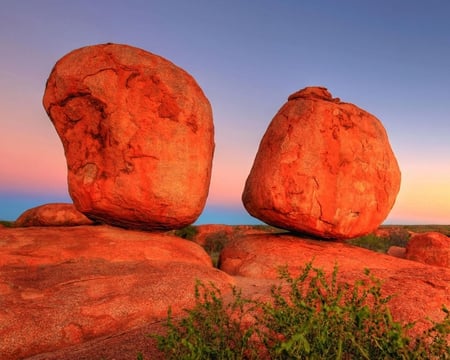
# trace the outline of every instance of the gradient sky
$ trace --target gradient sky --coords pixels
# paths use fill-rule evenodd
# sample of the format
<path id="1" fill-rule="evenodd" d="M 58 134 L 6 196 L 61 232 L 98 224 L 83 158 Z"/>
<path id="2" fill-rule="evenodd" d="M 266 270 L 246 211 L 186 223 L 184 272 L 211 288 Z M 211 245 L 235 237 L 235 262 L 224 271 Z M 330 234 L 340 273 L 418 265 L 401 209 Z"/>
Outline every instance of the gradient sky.
<path id="1" fill-rule="evenodd" d="M 304 87 L 318 85 L 327 87 L 333 96 L 354 104 L 377 116 L 385 126 L 402 172 L 402 186 L 395 205 L 386 223 L 450 224 L 450 2 L 446 0 L 413 1 L 409 0 L 348 1 L 264 0 L 120 0 L 3 0 L 0 9 L 0 219 L 12 220 L 28 208 L 48 202 L 69 201 L 66 178 L 66 166 L 62 145 L 41 104 L 46 80 L 55 62 L 69 51 L 83 46 L 109 42 L 130 44 L 165 57 L 190 73 L 201 86 L 213 106 L 216 140 L 212 182 L 206 208 L 198 223 L 254 223 L 241 205 L 240 196 L 262 136 L 272 118 L 290 94 Z"/>

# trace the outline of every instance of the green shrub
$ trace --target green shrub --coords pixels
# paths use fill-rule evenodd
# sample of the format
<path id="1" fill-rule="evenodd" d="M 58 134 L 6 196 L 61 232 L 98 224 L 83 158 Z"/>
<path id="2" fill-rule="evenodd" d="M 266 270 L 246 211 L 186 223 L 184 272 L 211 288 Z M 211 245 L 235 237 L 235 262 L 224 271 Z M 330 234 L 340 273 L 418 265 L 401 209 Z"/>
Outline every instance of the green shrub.
<path id="1" fill-rule="evenodd" d="M 406 229 L 399 228 L 388 232 L 390 233 L 388 237 L 381 236 L 376 236 L 375 234 L 371 234 L 349 240 L 348 243 L 371 250 L 383 253 L 386 253 L 391 246 L 396 246 L 405 247 L 409 240 L 410 235 Z"/>
<path id="2" fill-rule="evenodd" d="M 220 253 L 225 246 L 229 240 L 229 235 L 224 231 L 218 231 L 220 232 L 213 233 L 207 236 L 205 240 L 204 248 L 211 258 L 214 266 L 217 267 L 219 259 Z"/>
<path id="3" fill-rule="evenodd" d="M 329 280 L 322 270 L 314 268 L 310 262 L 298 277 L 293 278 L 286 269 L 280 271 L 280 285 L 272 288 L 271 301 L 267 302 L 243 299 L 240 292 L 233 288 L 234 301 L 225 304 L 218 289 L 213 286 L 207 287 L 200 283 L 195 287 L 196 303 L 193 309 L 187 311 L 187 317 L 177 321 L 169 313 L 166 325 L 167 335 L 152 335 L 157 339 L 158 349 L 164 353 L 167 359 L 372 359 L 450 359 L 449 337 L 450 333 L 450 317 L 447 308 L 445 319 L 439 323 L 433 323 L 431 328 L 420 337 L 413 339 L 407 336 L 407 332 L 414 324 L 401 324 L 393 320 L 387 307 L 390 297 L 381 296 L 381 282 L 366 271 L 364 278 L 355 282 L 352 286 L 338 282 L 336 266 Z M 251 317 L 252 321 L 243 322 Z"/>
<path id="4" fill-rule="evenodd" d="M 241 293 L 233 289 L 234 302 L 225 305 L 220 292 L 214 285 L 208 287 L 198 281 L 195 290 L 196 306 L 187 312 L 187 316 L 178 322 L 173 319 L 170 310 L 166 324 L 167 330 L 166 335 L 150 335 L 157 340 L 158 349 L 163 352 L 167 360 L 193 359 L 226 359 L 230 360 L 234 359 L 255 358 L 257 354 L 254 342 L 251 339 L 255 329 L 243 326 L 243 320 L 252 306 L 252 302 L 241 298 Z"/>
<path id="5" fill-rule="evenodd" d="M 196 235 L 198 232 L 197 228 L 195 226 L 191 225 L 190 225 L 183 228 L 173 231 L 173 234 L 184 239 L 191 240 L 193 240 Z"/>
<path id="6" fill-rule="evenodd" d="M 14 227 L 14 222 L 12 221 L 0 220 L 0 224 L 6 227 Z"/>

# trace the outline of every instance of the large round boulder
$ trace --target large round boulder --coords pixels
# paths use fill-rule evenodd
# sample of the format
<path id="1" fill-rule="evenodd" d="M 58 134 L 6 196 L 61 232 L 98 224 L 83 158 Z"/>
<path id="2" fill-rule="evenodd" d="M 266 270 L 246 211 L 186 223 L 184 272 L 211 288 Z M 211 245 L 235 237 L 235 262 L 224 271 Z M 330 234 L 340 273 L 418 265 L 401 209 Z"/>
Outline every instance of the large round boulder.
<path id="1" fill-rule="evenodd" d="M 180 228 L 192 223 L 197 219 L 205 205 L 209 187 L 214 146 L 214 130 L 210 103 L 192 76 L 164 58 L 131 46 L 115 44 L 103 44 L 76 49 L 57 61 L 48 79 L 43 100 L 43 104 L 62 141 L 67 161 L 69 192 L 77 209 L 92 219 L 106 223 L 130 228 L 149 229 L 169 229 Z"/>
<path id="2" fill-rule="evenodd" d="M 246 182 L 242 198 L 245 207 L 251 215 L 269 224 L 292 231 L 311 234 L 319 237 L 340 239 L 356 237 L 373 232 L 387 216 L 395 201 L 400 185 L 401 174 L 384 128 L 379 120 L 372 115 L 352 104 L 342 102 L 334 97 L 323 87 L 309 87 L 292 94 L 272 120 L 262 140 L 250 173 Z"/>

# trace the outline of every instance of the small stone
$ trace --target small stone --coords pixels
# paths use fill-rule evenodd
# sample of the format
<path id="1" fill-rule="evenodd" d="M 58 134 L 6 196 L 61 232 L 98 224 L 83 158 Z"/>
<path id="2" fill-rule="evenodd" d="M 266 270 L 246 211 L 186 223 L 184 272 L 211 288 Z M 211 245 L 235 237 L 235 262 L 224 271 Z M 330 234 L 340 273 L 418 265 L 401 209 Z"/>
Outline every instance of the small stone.
<path id="1" fill-rule="evenodd" d="M 73 204 L 67 203 L 51 203 L 38 206 L 27 210 L 21 214 L 15 222 L 15 226 L 19 227 L 40 226 L 68 226 L 91 225 L 95 223 L 76 209 Z"/>

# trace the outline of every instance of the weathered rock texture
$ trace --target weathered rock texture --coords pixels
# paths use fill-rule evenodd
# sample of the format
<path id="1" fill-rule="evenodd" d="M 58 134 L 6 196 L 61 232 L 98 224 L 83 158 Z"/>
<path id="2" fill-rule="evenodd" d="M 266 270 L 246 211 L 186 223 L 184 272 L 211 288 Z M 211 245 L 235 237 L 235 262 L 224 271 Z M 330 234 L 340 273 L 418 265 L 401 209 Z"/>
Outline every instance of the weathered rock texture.
<path id="1" fill-rule="evenodd" d="M 93 221 L 88 218 L 76 209 L 73 204 L 65 203 L 51 203 L 35 207 L 27 210 L 20 215 L 15 222 L 15 226 L 21 227 L 38 226 L 66 226 L 89 225 L 93 224 Z"/>
<path id="2" fill-rule="evenodd" d="M 450 268 L 450 238 L 445 235 L 438 232 L 428 232 L 426 233 L 417 233 L 410 238 L 406 247 L 405 257 L 408 259 L 432 265 Z"/>
<path id="3" fill-rule="evenodd" d="M 339 280 L 352 284 L 358 279 L 364 278 L 364 269 L 369 269 L 371 273 L 382 281 L 383 295 L 394 295 L 393 299 L 388 303 L 395 320 L 402 322 L 418 321 L 414 331 L 416 335 L 430 326 L 426 318 L 441 321 L 445 315 L 442 311 L 442 305 L 450 306 L 450 269 L 434 267 L 412 261 L 406 260 L 341 243 L 297 237 L 289 234 L 271 235 L 256 234 L 246 236 L 229 243 L 223 250 L 220 256 L 220 269 L 231 275 L 239 277 L 274 279 L 279 277 L 279 269 L 286 266 L 293 276 L 297 276 L 307 263 L 312 261 L 314 267 L 323 269 L 326 274 L 331 274 L 336 264 L 338 268 L 338 274 Z"/>
<path id="4" fill-rule="evenodd" d="M 63 143 L 67 161 L 69 191 L 76 207 L 90 218 L 106 223 L 130 228 L 157 229 L 180 228 L 194 222 L 203 210 L 209 187 L 214 146 L 212 112 L 209 102 L 200 88 L 190 75 L 164 58 L 130 46 L 114 44 L 103 44 L 74 50 L 59 60 L 54 67 L 47 82 L 43 103 Z"/>
<path id="5" fill-rule="evenodd" d="M 32 228 L 0 228 L 0 347 L 2 360 L 17 359 L 51 351 L 105 336 L 111 336 L 166 318 L 169 305 L 175 317 L 194 304 L 194 288 L 198 278 L 206 284 L 212 282 L 225 294 L 229 292 L 234 281 L 231 277 L 212 267 L 211 259 L 203 249 L 195 243 L 168 235 L 125 230 L 104 226 L 92 226 Z M 128 355 L 133 356 L 138 349 L 134 349 Z"/>
<path id="6" fill-rule="evenodd" d="M 245 207 L 251 215 L 269 224 L 293 231 L 306 233 L 325 238 L 351 238 L 370 233 L 375 230 L 387 216 L 393 205 L 400 186 L 400 171 L 395 157 L 391 149 L 386 132 L 378 119 L 354 105 L 333 98 L 325 88 L 311 87 L 292 94 L 286 103 L 274 117 L 262 140 L 251 171 L 246 182 L 242 198 Z"/>

